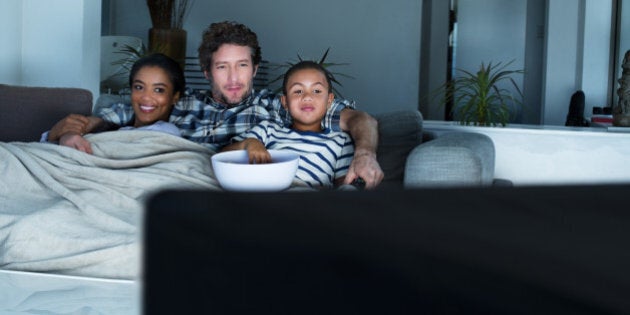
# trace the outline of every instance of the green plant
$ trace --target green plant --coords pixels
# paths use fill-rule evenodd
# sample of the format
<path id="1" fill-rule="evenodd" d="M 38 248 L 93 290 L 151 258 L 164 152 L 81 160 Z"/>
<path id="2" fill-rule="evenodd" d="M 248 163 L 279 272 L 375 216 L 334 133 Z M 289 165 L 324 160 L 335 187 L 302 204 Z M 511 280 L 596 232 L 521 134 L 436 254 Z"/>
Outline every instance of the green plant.
<path id="1" fill-rule="evenodd" d="M 454 117 L 463 125 L 494 126 L 498 124 L 504 126 L 509 122 L 512 108 L 522 106 L 523 95 L 519 87 L 513 79 L 512 75 L 523 74 L 525 70 L 506 70 L 515 61 L 513 60 L 505 64 L 499 63 L 495 64 L 491 62 L 486 65 L 482 63 L 478 71 L 474 73 L 460 69 L 456 69 L 461 75 L 446 83 L 437 90 L 443 97 L 440 103 L 444 105 L 453 102 L 452 112 Z M 499 85 L 504 81 L 510 84 L 518 95 L 514 95 L 512 91 Z"/>
<path id="2" fill-rule="evenodd" d="M 325 52 L 319 61 L 313 60 L 311 61 L 317 62 L 325 68 L 329 72 L 331 76 L 331 80 L 333 84 L 332 89 L 334 94 L 342 98 L 344 97 L 341 94 L 334 85 L 342 86 L 335 76 L 346 77 L 344 78 L 354 79 L 354 77 L 343 73 L 331 71 L 330 67 L 349 65 L 349 63 L 340 63 L 326 62 L 326 59 L 331 48 L 327 48 Z M 298 53 L 297 57 L 299 61 L 288 61 L 282 64 L 272 64 L 272 69 L 278 71 L 276 70 L 283 69 L 282 73 L 277 76 L 273 79 L 268 82 L 269 87 L 274 83 L 278 82 L 282 82 L 284 76 L 284 72 L 297 63 L 304 60 Z M 273 90 L 274 92 L 279 93 L 283 87 L 280 86 Z"/>
<path id="3" fill-rule="evenodd" d="M 112 65 L 117 66 L 121 66 L 119 71 L 112 76 L 117 77 L 122 77 L 126 79 L 129 77 L 132 68 L 134 63 L 139 59 L 143 57 L 156 52 L 160 52 L 161 47 L 159 44 L 157 47 L 157 51 L 152 51 L 146 48 L 147 47 L 143 44 L 139 47 L 135 47 L 127 44 L 123 44 L 119 50 L 113 53 L 121 55 L 121 58 L 111 62 Z M 125 88 L 129 88 L 128 84 L 125 84 Z"/>
<path id="4" fill-rule="evenodd" d="M 120 65 L 121 69 L 114 76 L 121 76 L 125 78 L 128 78 L 131 68 L 136 61 L 149 53 L 143 43 L 139 48 L 131 46 L 125 43 L 119 50 L 114 53 L 120 54 L 121 58 L 111 63 L 113 65 Z"/>
<path id="5" fill-rule="evenodd" d="M 131 66 L 140 58 L 147 54 L 147 50 L 143 43 L 140 48 L 133 47 L 125 43 L 120 50 L 114 53 L 122 55 L 121 59 L 112 62 L 112 65 L 121 65 L 128 73 L 131 69 Z"/>

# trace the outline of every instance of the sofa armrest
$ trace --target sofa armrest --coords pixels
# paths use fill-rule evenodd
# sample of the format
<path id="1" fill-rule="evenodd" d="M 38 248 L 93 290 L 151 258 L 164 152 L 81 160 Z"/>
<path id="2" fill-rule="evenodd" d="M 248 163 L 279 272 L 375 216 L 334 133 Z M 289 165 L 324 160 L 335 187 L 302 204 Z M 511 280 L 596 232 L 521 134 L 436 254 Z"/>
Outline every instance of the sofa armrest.
<path id="1" fill-rule="evenodd" d="M 54 124 L 69 114 L 73 113 L 77 114 L 90 115 L 92 107 L 92 95 L 89 90 L 74 88 L 31 87 L 6 85 L 0 84 L 0 141 L 4 142 L 15 141 L 39 141 L 42 132 L 49 130 Z"/>
<path id="2" fill-rule="evenodd" d="M 438 187 L 469 186 L 491 186 L 494 178 L 495 149 L 491 138 L 484 134 L 463 132 L 451 132 L 417 146 L 408 156 L 405 168 L 404 184 L 405 188 Z"/>

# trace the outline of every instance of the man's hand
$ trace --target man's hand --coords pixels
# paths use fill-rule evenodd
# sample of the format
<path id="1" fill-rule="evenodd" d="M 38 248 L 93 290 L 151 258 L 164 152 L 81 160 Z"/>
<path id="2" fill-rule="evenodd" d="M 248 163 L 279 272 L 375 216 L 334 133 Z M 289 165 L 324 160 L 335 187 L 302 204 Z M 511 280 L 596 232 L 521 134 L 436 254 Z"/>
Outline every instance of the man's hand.
<path id="1" fill-rule="evenodd" d="M 376 159 L 376 154 L 365 151 L 355 151 L 355 154 L 344 181 L 344 184 L 351 184 L 355 179 L 362 178 L 365 183 L 365 189 L 373 189 L 381 182 L 384 177 L 384 174 L 379 165 Z"/>
<path id="2" fill-rule="evenodd" d="M 80 135 L 75 133 L 67 133 L 60 137 L 59 144 L 62 145 L 67 146 L 89 154 L 93 154 L 90 142 L 88 141 Z"/>
<path id="3" fill-rule="evenodd" d="M 366 113 L 361 111 L 349 109 L 344 109 L 341 113 L 341 128 L 345 131 L 349 132 L 354 141 L 355 147 L 354 157 L 351 164 L 343 184 L 350 184 L 359 177 L 363 179 L 366 189 L 373 189 L 383 180 L 384 174 L 376 158 L 376 151 L 378 144 L 378 122 L 373 117 Z"/>
<path id="4" fill-rule="evenodd" d="M 99 126 L 103 124 L 103 120 L 97 117 L 93 116 L 86 116 L 75 114 L 70 114 L 55 124 L 50 131 L 48 137 L 48 141 L 55 141 L 60 140 L 61 137 L 66 134 L 85 135 L 83 134 L 89 133 L 96 130 Z"/>

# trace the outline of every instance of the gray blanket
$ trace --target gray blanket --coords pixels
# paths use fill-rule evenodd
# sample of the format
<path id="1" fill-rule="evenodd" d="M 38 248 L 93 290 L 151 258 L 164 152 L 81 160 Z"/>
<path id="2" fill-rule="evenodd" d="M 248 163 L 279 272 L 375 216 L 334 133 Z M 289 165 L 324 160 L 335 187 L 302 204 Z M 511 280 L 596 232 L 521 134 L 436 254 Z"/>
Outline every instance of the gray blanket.
<path id="1" fill-rule="evenodd" d="M 154 193 L 162 189 L 178 188 L 220 189 L 212 173 L 210 157 L 213 152 L 202 146 L 184 139 L 158 132 L 133 130 L 109 132 L 85 136 L 92 144 L 94 154 L 90 155 L 73 149 L 52 144 L 13 142 L 0 144 L 0 268 L 96 277 L 132 279 L 138 276 L 140 269 L 140 226 L 144 202 Z"/>

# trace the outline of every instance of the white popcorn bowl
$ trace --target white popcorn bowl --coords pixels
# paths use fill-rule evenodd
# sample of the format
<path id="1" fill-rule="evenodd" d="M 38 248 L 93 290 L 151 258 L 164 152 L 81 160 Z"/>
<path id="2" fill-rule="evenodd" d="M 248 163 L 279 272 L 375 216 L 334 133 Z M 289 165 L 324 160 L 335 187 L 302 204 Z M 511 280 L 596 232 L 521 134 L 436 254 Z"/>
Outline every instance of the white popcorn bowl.
<path id="1" fill-rule="evenodd" d="M 295 152 L 284 150 L 268 150 L 272 158 L 272 163 L 258 164 L 249 164 L 249 158 L 246 150 L 238 150 L 234 151 L 228 151 L 214 154 L 211 159 L 214 173 L 222 188 L 231 191 L 280 191 L 290 187 L 298 167 L 299 155 Z"/>

